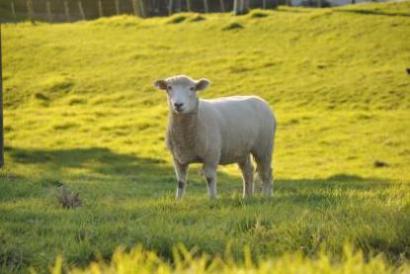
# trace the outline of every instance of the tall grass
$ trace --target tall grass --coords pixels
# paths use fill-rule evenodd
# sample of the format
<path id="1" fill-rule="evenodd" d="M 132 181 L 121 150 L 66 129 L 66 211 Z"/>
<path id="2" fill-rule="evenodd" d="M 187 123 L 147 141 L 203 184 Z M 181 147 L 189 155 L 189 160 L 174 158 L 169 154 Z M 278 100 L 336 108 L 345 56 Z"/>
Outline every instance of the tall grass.
<path id="1" fill-rule="evenodd" d="M 169 274 L 173 273 L 186 274 L 190 273 L 203 274 L 238 274 L 242 273 L 255 274 L 265 274 L 269 273 L 276 274 L 301 273 L 308 274 L 327 274 L 325 273 L 342 274 L 346 273 L 353 274 L 365 274 L 408 273 L 410 270 L 410 265 L 402 265 L 399 269 L 386 264 L 385 260 L 380 256 L 365 258 L 362 252 L 358 251 L 353 251 L 350 246 L 345 246 L 343 256 L 340 260 L 335 260 L 323 252 L 318 254 L 316 258 L 312 259 L 308 259 L 300 253 L 286 254 L 274 259 L 263 260 L 256 262 L 252 259 L 249 250 L 245 248 L 244 253 L 243 263 L 238 264 L 231 260 L 222 260 L 220 257 L 212 258 L 206 255 L 196 255 L 181 245 L 173 249 L 174 259 L 172 264 L 162 259 L 154 252 L 147 251 L 140 247 L 135 248 L 129 252 L 125 252 L 119 248 L 114 254 L 110 263 L 102 261 L 98 262 L 94 262 L 84 269 L 71 269 L 63 272 L 63 262 L 61 257 L 58 257 L 52 271 L 53 274 L 68 273 L 78 274 L 83 273 L 104 274 L 102 273 L 134 274 Z"/>

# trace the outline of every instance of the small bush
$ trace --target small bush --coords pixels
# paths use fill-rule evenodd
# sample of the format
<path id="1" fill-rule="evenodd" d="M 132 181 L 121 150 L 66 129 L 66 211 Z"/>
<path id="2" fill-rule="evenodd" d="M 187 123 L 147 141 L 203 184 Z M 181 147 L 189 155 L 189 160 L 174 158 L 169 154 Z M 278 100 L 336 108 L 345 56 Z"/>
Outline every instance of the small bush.
<path id="1" fill-rule="evenodd" d="M 269 13 L 265 11 L 259 10 L 255 10 L 253 11 L 248 15 L 252 18 L 264 18 L 269 16 Z"/>
<path id="2" fill-rule="evenodd" d="M 181 23 L 187 19 L 187 16 L 185 15 L 175 15 L 171 17 L 167 21 L 166 23 L 169 24 L 176 24 Z"/>
<path id="3" fill-rule="evenodd" d="M 34 97 L 39 100 L 45 101 L 49 101 L 50 99 L 45 95 L 42 93 L 38 92 L 34 94 Z"/>
<path id="4" fill-rule="evenodd" d="M 223 28 L 221 29 L 225 31 L 239 29 L 243 29 L 244 27 L 243 25 L 237 22 L 233 22 L 229 24 Z"/>
<path id="5" fill-rule="evenodd" d="M 389 164 L 383 161 L 377 160 L 376 160 L 373 165 L 374 165 L 375 168 L 381 168 L 388 167 L 389 165 Z"/>
<path id="6" fill-rule="evenodd" d="M 86 104 L 87 102 L 87 100 L 80 98 L 71 98 L 68 103 L 70 106 L 75 105 Z"/>
<path id="7" fill-rule="evenodd" d="M 192 22 L 197 22 L 206 20 L 207 19 L 203 16 L 199 14 L 196 15 L 188 21 Z"/>
<path id="8" fill-rule="evenodd" d="M 57 124 L 53 126 L 53 129 L 56 130 L 66 130 L 71 129 L 79 126 L 78 125 L 78 124 L 70 122 L 64 122 L 66 123 Z"/>

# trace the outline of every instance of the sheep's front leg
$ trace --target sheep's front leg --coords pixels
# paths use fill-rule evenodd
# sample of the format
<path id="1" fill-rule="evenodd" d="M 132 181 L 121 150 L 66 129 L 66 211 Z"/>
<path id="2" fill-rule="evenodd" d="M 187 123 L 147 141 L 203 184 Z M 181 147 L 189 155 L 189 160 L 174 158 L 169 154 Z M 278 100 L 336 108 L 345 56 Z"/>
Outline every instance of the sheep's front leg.
<path id="1" fill-rule="evenodd" d="M 208 186 L 208 193 L 210 198 L 216 198 L 217 194 L 216 184 L 217 182 L 217 177 L 216 173 L 217 165 L 210 165 L 204 164 L 203 169 L 203 175 L 205 176 Z"/>
<path id="2" fill-rule="evenodd" d="M 177 178 L 177 182 L 176 199 L 181 199 L 183 196 L 185 192 L 186 185 L 186 181 L 188 165 L 186 164 L 181 164 L 175 160 L 174 159 L 174 164 L 176 176 Z"/>

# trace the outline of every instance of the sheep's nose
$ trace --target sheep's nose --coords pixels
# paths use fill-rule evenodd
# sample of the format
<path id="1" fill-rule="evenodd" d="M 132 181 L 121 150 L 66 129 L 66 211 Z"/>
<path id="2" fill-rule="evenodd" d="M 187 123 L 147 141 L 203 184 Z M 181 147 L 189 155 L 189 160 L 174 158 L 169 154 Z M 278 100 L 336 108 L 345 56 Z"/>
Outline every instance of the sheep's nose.
<path id="1" fill-rule="evenodd" d="M 176 109 L 176 110 L 180 110 L 183 106 L 185 104 L 181 103 L 174 103 L 174 105 Z"/>

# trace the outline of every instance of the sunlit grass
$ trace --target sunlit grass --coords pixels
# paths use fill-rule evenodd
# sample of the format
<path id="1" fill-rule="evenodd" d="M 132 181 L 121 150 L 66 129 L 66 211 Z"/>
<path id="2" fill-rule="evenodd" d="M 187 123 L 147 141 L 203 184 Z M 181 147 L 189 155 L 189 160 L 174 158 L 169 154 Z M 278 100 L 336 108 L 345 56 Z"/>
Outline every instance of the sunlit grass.
<path id="1" fill-rule="evenodd" d="M 319 253 L 317 258 L 313 259 L 308 259 L 299 252 L 291 255 L 287 254 L 275 259 L 270 259 L 257 262 L 252 258 L 249 249 L 245 248 L 243 255 L 244 259 L 242 264 L 235 263 L 232 259 L 224 261 L 217 257 L 212 259 L 206 255 L 197 255 L 180 245 L 173 249 L 174 260 L 174 264 L 170 264 L 159 257 L 153 252 L 147 252 L 140 247 L 133 249 L 128 254 L 119 248 L 114 254 L 111 263 L 107 264 L 102 261 L 91 264 L 87 269 L 71 269 L 66 273 L 92 273 L 96 274 L 103 273 L 159 273 L 163 274 L 178 273 L 219 273 L 217 274 L 246 273 L 264 274 L 271 273 L 305 273 L 309 274 L 326 273 L 372 274 L 383 273 L 406 273 L 410 270 L 409 267 L 404 265 L 399 269 L 395 269 L 386 264 L 385 260 L 380 256 L 368 259 L 366 259 L 361 252 L 356 251 L 352 251 L 350 247 L 346 246 L 341 260 L 337 261 L 334 260 L 324 253 Z M 53 268 L 53 274 L 63 273 L 62 257 L 59 257 L 56 262 Z"/>
<path id="2" fill-rule="evenodd" d="M 344 243 L 350 243 L 368 258 L 381 254 L 386 259 L 373 259 L 388 271 L 405 263 L 409 259 L 410 233 L 410 193 L 409 189 L 410 159 L 410 82 L 406 70 L 410 65 L 410 2 L 370 4 L 332 9 L 280 8 L 274 11 L 253 11 L 247 15 L 236 17 L 229 14 L 177 14 L 170 18 L 138 19 L 129 15 L 68 24 L 23 23 L 3 25 L 5 131 L 6 165 L 0 175 L 0 272 L 25 272 L 30 267 L 44 273 L 59 254 L 64 257 L 65 266 L 85 267 L 92 261 L 100 258 L 109 260 L 117 246 L 129 248 L 139 244 L 156 253 L 169 271 L 177 271 L 168 262 L 173 261 L 172 248 L 179 243 L 215 258 L 219 256 L 225 261 L 224 253 L 228 244 L 232 246 L 232 256 L 240 272 L 243 247 L 248 246 L 253 257 L 269 264 L 286 264 L 295 253 L 300 254 L 301 266 L 315 270 L 322 259 L 342 260 Z M 167 110 L 165 95 L 152 87 L 153 80 L 179 73 L 209 78 L 213 85 L 199 96 L 207 98 L 232 95 L 256 94 L 266 99 L 275 111 L 278 122 L 274 167 L 276 180 L 274 198 L 267 200 L 260 197 L 247 201 L 241 199 L 241 180 L 235 165 L 219 168 L 219 200 L 209 201 L 197 165 L 191 172 L 186 199 L 178 203 L 174 201 L 175 181 L 169 155 L 164 144 Z M 61 185 L 80 195 L 82 207 L 68 210 L 62 208 L 57 199 Z M 343 261 L 328 271 L 341 271 L 349 265 Z M 361 260 L 358 266 L 369 267 L 367 260 Z"/>

